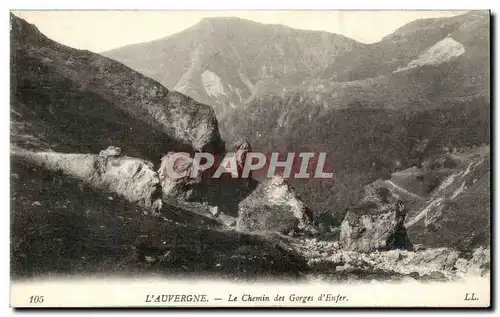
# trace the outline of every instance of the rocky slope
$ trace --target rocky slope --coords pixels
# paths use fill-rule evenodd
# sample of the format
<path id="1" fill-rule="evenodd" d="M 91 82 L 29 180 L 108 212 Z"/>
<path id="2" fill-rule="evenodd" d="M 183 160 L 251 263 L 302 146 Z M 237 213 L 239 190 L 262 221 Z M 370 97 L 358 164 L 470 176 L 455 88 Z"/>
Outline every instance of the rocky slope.
<path id="1" fill-rule="evenodd" d="M 490 154 L 489 148 L 481 148 L 466 151 L 455 155 L 454 159 L 458 162 L 458 166 L 452 168 L 448 167 L 435 168 L 431 173 L 441 173 L 446 176 L 436 189 L 415 207 L 408 220 L 407 226 L 415 242 L 430 246 L 439 247 L 446 246 L 469 251 L 473 248 L 480 246 L 487 246 L 490 242 L 491 213 Z"/>
<path id="2" fill-rule="evenodd" d="M 434 248 L 412 251 L 403 250 L 377 251 L 369 253 L 363 253 L 343 250 L 337 241 L 324 241 L 313 238 L 308 238 L 288 242 L 297 252 L 306 258 L 311 269 L 307 274 L 308 278 L 312 280 L 335 282 L 362 283 L 378 281 L 384 283 L 391 281 L 408 283 L 419 282 L 453 281 L 470 278 L 489 278 L 491 273 L 491 252 L 489 248 L 480 247 L 471 252 L 461 252 L 448 248 Z"/>
<path id="3" fill-rule="evenodd" d="M 177 92 L 173 91 L 117 62 L 94 53 L 70 48 L 48 39 L 33 26 L 11 14 L 11 107 L 14 142 L 20 145 L 37 148 L 48 146 L 54 150 L 96 152 L 110 145 L 119 144 L 127 153 L 152 159 L 157 158 L 169 149 L 185 149 L 189 150 L 218 149 L 221 145 L 216 118 L 211 108 Z"/>

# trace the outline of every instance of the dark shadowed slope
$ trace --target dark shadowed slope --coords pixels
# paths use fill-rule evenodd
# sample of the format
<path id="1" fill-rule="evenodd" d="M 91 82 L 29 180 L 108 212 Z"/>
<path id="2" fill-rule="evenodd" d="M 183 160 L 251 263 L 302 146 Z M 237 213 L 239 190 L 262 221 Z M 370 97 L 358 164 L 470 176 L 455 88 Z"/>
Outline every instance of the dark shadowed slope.
<path id="1" fill-rule="evenodd" d="M 127 154 L 156 159 L 169 150 L 182 148 L 188 150 L 208 148 L 220 148 L 221 142 L 213 109 L 177 92 L 170 91 L 156 82 L 130 69 L 122 64 L 88 51 L 77 50 L 52 41 L 39 32 L 35 27 L 11 14 L 11 110 L 13 142 L 19 145 L 36 148 L 50 148 L 63 151 L 87 151 L 96 152 L 112 144 L 119 144 Z"/>
<path id="2" fill-rule="evenodd" d="M 270 241 L 262 237 L 221 230 L 210 220 L 170 206 L 164 206 L 161 217 L 143 215 L 141 207 L 129 203 L 118 195 L 97 191 L 77 180 L 66 176 L 59 172 L 50 171 L 13 157 L 11 173 L 11 271 L 13 279 L 65 274 L 78 275 L 102 273 L 106 275 L 115 274 L 150 274 L 168 276 L 200 277 L 217 276 L 221 278 L 241 279 L 299 277 L 307 268 L 305 261 L 278 241 Z"/>

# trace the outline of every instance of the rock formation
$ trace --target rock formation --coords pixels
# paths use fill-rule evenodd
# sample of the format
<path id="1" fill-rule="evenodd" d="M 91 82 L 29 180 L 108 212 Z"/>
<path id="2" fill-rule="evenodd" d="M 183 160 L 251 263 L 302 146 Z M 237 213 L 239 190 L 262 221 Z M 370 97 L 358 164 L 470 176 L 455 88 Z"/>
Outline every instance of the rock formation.
<path id="1" fill-rule="evenodd" d="M 341 225 L 340 240 L 343 249 L 348 250 L 362 252 L 369 252 L 379 250 L 403 249 L 412 250 L 413 246 L 408 237 L 404 223 L 406 216 L 404 205 L 390 190 L 384 187 L 373 188 L 373 186 L 366 189 L 366 195 L 360 204 L 349 209 Z"/>
<path id="2" fill-rule="evenodd" d="M 113 146 L 109 146 L 107 149 L 100 151 L 99 156 L 104 157 L 116 157 L 120 156 L 121 152 L 121 150 L 119 147 Z"/>
<path id="3" fill-rule="evenodd" d="M 238 168 L 239 175 L 241 175 L 241 172 L 245 163 L 247 155 L 247 153 L 252 151 L 252 149 L 249 142 L 245 139 L 240 139 L 239 141 L 235 142 L 233 146 L 236 151 L 236 160 Z"/>
<path id="4" fill-rule="evenodd" d="M 19 158 L 52 171 L 59 171 L 96 189 L 122 196 L 127 200 L 149 210 L 150 213 L 155 214 L 161 210 L 162 206 L 160 182 L 157 174 L 153 169 L 153 164 L 148 161 L 136 158 L 115 156 L 105 156 L 90 154 L 58 153 L 59 152 L 34 152 L 18 149 L 12 151 L 13 157 Z"/>
<path id="5" fill-rule="evenodd" d="M 191 174 L 193 166 L 193 159 L 187 156 L 178 158 L 174 161 L 173 170 L 177 175 L 172 175 L 168 173 L 167 166 L 169 160 L 175 153 L 173 152 L 169 152 L 162 158 L 160 167 L 158 173 L 161 183 L 164 200 L 172 200 L 184 201 L 192 199 L 196 197 L 196 192 L 201 181 L 201 176 L 199 173 L 196 178 L 191 178 Z"/>

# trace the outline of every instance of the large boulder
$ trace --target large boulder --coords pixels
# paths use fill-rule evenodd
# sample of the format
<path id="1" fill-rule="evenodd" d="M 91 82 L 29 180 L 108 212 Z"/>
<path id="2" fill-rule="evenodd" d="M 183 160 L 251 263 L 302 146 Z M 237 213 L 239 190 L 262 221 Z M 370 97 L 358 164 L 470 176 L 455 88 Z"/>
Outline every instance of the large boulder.
<path id="1" fill-rule="evenodd" d="M 275 176 L 262 183 L 247 197 L 238 204 L 238 216 L 236 228 L 241 231 L 272 231 L 287 234 L 295 232 L 308 232 L 315 231 L 312 225 L 312 218 L 306 205 L 297 196 L 294 191 L 284 180 L 281 176 Z"/>
<path id="2" fill-rule="evenodd" d="M 147 209 L 152 213 L 158 213 L 162 206 L 160 181 L 157 174 L 153 169 L 153 165 L 151 162 L 137 158 L 116 156 L 116 148 L 113 148 L 112 155 L 106 151 L 101 152 L 101 155 L 51 152 L 35 152 L 19 149 L 12 149 L 13 155 L 34 164 L 48 169 L 54 171 L 59 171 L 71 177 L 79 180 L 87 184 L 96 189 L 115 194 L 125 198 L 129 201 Z"/>
<path id="3" fill-rule="evenodd" d="M 385 187 L 368 187 L 366 191 L 364 199 L 357 206 L 350 208 L 347 212 L 341 225 L 340 240 L 343 249 L 352 251 L 363 252 L 369 252 L 379 250 L 404 249 L 409 250 L 413 250 L 413 246 L 409 239 L 404 223 L 406 216 L 406 211 L 404 205 L 395 194 Z"/>

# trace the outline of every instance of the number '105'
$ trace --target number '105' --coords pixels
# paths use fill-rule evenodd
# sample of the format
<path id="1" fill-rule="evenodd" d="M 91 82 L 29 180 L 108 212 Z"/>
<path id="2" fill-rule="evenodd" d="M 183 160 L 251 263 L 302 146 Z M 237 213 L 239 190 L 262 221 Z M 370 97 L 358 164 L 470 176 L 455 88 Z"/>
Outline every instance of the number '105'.
<path id="1" fill-rule="evenodd" d="M 31 303 L 43 303 L 44 301 L 44 297 L 42 296 L 32 296 L 31 295 L 29 303 L 30 302 Z"/>

